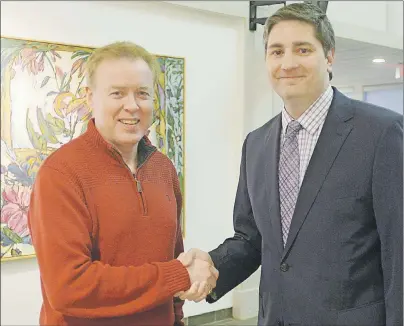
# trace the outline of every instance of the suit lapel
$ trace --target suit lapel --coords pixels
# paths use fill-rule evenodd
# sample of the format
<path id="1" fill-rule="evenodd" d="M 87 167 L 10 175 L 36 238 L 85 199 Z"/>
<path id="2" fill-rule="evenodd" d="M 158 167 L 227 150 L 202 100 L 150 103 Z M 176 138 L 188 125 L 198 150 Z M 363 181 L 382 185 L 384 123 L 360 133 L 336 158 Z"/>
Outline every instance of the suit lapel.
<path id="1" fill-rule="evenodd" d="M 287 242 L 283 254 L 282 260 L 285 259 L 313 203 L 320 189 L 342 146 L 353 127 L 353 110 L 350 105 L 350 100 L 334 89 L 334 98 L 331 104 L 329 111 L 304 177 L 297 201 L 288 236 Z"/>
<path id="2" fill-rule="evenodd" d="M 276 242 L 279 253 L 281 255 L 283 251 L 283 247 L 281 233 L 281 229 L 279 197 L 278 174 L 278 169 L 280 150 L 281 119 L 279 114 L 271 127 L 266 138 L 265 151 L 264 155 L 267 162 L 265 170 L 266 184 L 266 189 L 269 206 L 269 217 L 274 238 Z"/>

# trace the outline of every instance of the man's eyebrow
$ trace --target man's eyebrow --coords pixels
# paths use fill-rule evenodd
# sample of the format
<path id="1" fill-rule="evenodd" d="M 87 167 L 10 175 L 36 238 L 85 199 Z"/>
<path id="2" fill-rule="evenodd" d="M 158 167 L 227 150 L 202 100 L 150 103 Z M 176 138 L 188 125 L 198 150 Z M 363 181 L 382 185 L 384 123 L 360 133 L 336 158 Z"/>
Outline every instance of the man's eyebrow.
<path id="1" fill-rule="evenodd" d="M 281 48 L 284 46 L 280 43 L 272 43 L 274 44 L 270 44 L 268 47 L 268 49 L 273 48 Z"/>
<path id="2" fill-rule="evenodd" d="M 314 45 L 312 43 L 304 41 L 300 41 L 296 42 L 292 42 L 293 46 L 307 46 L 314 47 Z M 268 49 L 275 48 L 283 48 L 284 46 L 283 44 L 279 43 L 273 43 L 268 46 Z"/>
<path id="3" fill-rule="evenodd" d="M 117 89 L 121 90 L 131 88 L 127 86 L 117 85 L 113 85 L 109 88 L 112 89 Z M 151 90 L 152 88 L 148 86 L 140 86 L 136 88 L 139 88 L 137 89 L 144 90 Z"/>
<path id="4" fill-rule="evenodd" d="M 146 86 L 141 86 L 139 87 L 138 88 L 138 89 L 143 90 L 152 90 L 152 87 Z"/>
<path id="5" fill-rule="evenodd" d="M 313 47 L 315 46 L 311 43 L 306 41 L 302 41 L 300 42 L 293 42 L 293 45 L 296 46 L 308 46 Z"/>

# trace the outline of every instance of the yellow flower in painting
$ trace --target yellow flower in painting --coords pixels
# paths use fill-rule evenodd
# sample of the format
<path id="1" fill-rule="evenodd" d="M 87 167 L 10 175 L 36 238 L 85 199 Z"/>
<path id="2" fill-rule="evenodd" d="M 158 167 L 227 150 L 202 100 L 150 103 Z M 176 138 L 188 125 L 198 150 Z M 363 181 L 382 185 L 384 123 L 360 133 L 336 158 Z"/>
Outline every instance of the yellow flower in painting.
<path id="1" fill-rule="evenodd" d="M 82 88 L 78 91 L 77 98 L 73 93 L 69 92 L 62 92 L 57 95 L 54 101 L 54 111 L 60 118 L 64 118 L 68 116 L 73 113 L 76 113 L 79 120 L 83 122 L 88 120 L 91 116 L 91 109 L 87 103 L 85 95 L 85 90 L 86 89 Z"/>
<path id="2" fill-rule="evenodd" d="M 32 176 L 36 175 L 40 167 L 43 162 L 43 159 L 47 157 L 45 156 L 42 154 L 43 155 L 32 156 L 28 157 L 26 163 L 27 161 L 27 167 L 28 165 L 27 172 L 28 176 L 32 177 Z"/>

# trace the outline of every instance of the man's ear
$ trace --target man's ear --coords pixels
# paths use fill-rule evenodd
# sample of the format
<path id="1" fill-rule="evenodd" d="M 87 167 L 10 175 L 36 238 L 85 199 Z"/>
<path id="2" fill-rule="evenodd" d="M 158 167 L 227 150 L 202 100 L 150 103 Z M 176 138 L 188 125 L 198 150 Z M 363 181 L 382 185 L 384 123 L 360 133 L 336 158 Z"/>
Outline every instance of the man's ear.
<path id="1" fill-rule="evenodd" d="M 93 108 L 93 92 L 91 88 L 87 86 L 86 89 L 86 97 L 87 105 L 91 108 Z"/>
<path id="2" fill-rule="evenodd" d="M 331 49 L 328 53 L 326 57 L 327 63 L 327 71 L 330 73 L 332 73 L 332 66 L 334 62 L 335 58 L 335 49 Z"/>

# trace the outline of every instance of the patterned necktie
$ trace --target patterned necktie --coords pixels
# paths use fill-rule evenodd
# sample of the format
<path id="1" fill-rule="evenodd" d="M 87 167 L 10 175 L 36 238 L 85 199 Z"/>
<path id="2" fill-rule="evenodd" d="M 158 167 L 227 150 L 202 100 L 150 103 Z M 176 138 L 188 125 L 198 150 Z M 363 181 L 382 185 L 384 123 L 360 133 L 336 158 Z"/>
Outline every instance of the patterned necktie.
<path id="1" fill-rule="evenodd" d="M 281 151 L 279 165 L 279 182 L 280 204 L 281 221 L 282 229 L 283 245 L 285 246 L 295 207 L 299 190 L 299 173 L 300 161 L 297 134 L 302 127 L 299 122 L 292 120 L 287 127 Z"/>

